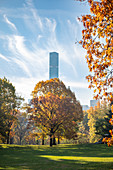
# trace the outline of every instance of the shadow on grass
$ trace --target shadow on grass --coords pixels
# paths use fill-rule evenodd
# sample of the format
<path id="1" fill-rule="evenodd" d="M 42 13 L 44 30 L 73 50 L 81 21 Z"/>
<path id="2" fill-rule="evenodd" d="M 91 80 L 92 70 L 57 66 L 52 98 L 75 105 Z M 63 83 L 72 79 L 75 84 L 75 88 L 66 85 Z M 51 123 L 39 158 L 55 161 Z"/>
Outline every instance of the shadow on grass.
<path id="1" fill-rule="evenodd" d="M 20 170 L 18 169 L 35 170 L 41 170 L 66 169 L 78 170 L 79 169 L 93 169 L 104 170 L 113 169 L 113 147 L 109 148 L 104 145 L 61 145 L 51 148 L 48 146 L 30 146 L 0 145 L 0 169 L 11 169 L 11 170 L 15 169 Z M 103 160 L 105 157 L 105 161 Z"/>

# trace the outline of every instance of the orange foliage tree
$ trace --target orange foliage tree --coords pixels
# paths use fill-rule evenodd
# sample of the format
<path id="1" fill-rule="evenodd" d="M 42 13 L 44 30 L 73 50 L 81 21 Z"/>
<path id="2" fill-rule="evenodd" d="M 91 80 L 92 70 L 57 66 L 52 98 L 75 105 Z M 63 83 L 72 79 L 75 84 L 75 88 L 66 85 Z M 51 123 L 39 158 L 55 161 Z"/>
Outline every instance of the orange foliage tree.
<path id="1" fill-rule="evenodd" d="M 41 81 L 37 83 L 34 89 L 34 91 L 32 91 L 32 95 L 34 99 L 35 98 L 38 96 L 42 96 L 48 93 L 48 92 L 52 92 L 50 93 L 60 96 L 58 97 L 63 96 L 70 97 L 75 106 L 75 109 L 78 116 L 78 119 L 81 120 L 83 116 L 82 108 L 79 101 L 76 99 L 75 94 L 69 89 L 71 88 L 66 88 L 65 84 L 59 79 L 58 78 L 54 78 L 54 79 L 47 80 L 45 81 Z"/>
<path id="2" fill-rule="evenodd" d="M 35 124 L 36 125 L 42 129 L 46 134 L 50 136 L 50 146 L 52 146 L 52 139 L 54 134 L 62 127 L 66 130 L 68 129 L 70 124 L 71 124 L 71 128 L 74 124 L 74 126 L 77 126 L 76 122 L 77 120 L 77 115 L 75 111 L 75 106 L 71 99 L 71 98 L 66 97 L 62 96 L 60 97 L 49 92 L 49 93 L 44 96 L 40 96 L 32 100 L 32 103 L 34 107 L 32 109 L 32 120 L 34 120 Z"/>
<path id="3" fill-rule="evenodd" d="M 112 86 L 113 88 L 113 0 L 102 0 L 98 1 L 92 0 L 87 0 L 88 3 L 90 7 L 91 14 L 87 15 L 83 15 L 80 20 L 83 24 L 84 28 L 82 31 L 82 40 L 78 43 L 82 44 L 82 46 L 87 52 L 86 59 L 88 64 L 89 70 L 92 74 L 87 76 L 87 78 L 90 83 L 89 88 L 94 88 L 95 98 L 102 98 L 103 96 L 109 100 L 110 101 L 112 101 L 113 99 Z M 83 1 L 85 0 L 81 0 L 79 1 Z"/>
<path id="4" fill-rule="evenodd" d="M 82 46 L 87 52 L 86 59 L 88 64 L 89 70 L 92 74 L 87 76 L 88 82 L 90 82 L 89 88 L 94 88 L 95 98 L 101 98 L 99 99 L 105 98 L 109 101 L 111 101 L 111 108 L 112 110 L 113 94 L 113 90 L 112 92 L 113 86 L 113 0 L 88 0 L 87 1 L 89 5 L 91 14 L 87 15 L 83 15 L 80 20 L 83 24 L 84 28 L 82 31 L 82 40 L 78 43 L 82 44 Z M 82 2 L 87 0 L 80 0 L 78 0 Z M 112 142 L 112 137 L 111 140 Z"/>
<path id="5" fill-rule="evenodd" d="M 43 132 L 50 136 L 50 146 L 52 146 L 52 142 L 53 138 L 56 134 L 60 134 L 61 136 L 61 131 L 63 131 L 63 134 L 68 138 L 72 138 L 76 136 L 76 132 L 77 122 L 78 121 L 82 120 L 82 108 L 79 102 L 77 101 L 75 96 L 74 93 L 72 93 L 70 89 L 67 89 L 63 82 L 56 78 L 54 79 L 48 80 L 44 82 L 45 81 L 42 81 L 36 84 L 36 85 L 33 92 L 33 98 L 31 104 L 31 105 L 34 106 L 27 110 L 32 113 L 31 119 L 34 120 L 35 124 L 36 125 L 41 128 Z M 71 133 L 69 133 L 69 129 L 72 129 L 73 134 Z"/>

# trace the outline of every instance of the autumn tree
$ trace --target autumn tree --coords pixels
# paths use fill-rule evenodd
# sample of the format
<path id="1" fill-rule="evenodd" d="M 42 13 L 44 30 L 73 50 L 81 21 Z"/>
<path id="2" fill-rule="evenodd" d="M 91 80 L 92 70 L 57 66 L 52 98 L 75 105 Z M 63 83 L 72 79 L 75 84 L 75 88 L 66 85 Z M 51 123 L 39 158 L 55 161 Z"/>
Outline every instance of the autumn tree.
<path id="1" fill-rule="evenodd" d="M 84 28 L 82 31 L 82 40 L 79 42 L 86 51 L 87 52 L 86 59 L 86 60 L 88 64 L 89 70 L 92 74 L 91 74 L 87 76 L 88 82 L 90 82 L 89 88 L 94 88 L 95 98 L 102 98 L 103 96 L 109 100 L 110 101 L 112 101 L 113 99 L 112 86 L 113 88 L 113 0 L 97 0 L 99 1 L 91 0 L 87 0 L 88 3 L 90 7 L 91 14 L 85 15 L 78 19 L 83 23 Z M 81 1 L 86 1 L 84 0 L 78 0 Z"/>
<path id="2" fill-rule="evenodd" d="M 77 123 L 79 123 L 73 119 L 73 121 L 69 122 L 68 125 L 64 124 L 64 128 L 65 132 L 64 130 L 64 136 L 65 138 L 70 140 L 71 139 L 76 140 L 77 137 L 78 125 Z"/>
<path id="3" fill-rule="evenodd" d="M 89 121 L 88 119 L 89 133 L 89 142 L 92 143 L 97 142 L 99 140 L 99 136 L 97 136 L 95 132 L 96 132 L 95 124 L 97 119 L 98 119 L 98 111 L 96 110 L 92 107 L 87 111 L 88 113 L 88 117 Z"/>
<path id="4" fill-rule="evenodd" d="M 34 122 L 36 123 L 37 121 L 37 126 L 41 125 L 42 130 L 49 134 L 50 138 L 50 145 L 52 145 L 52 139 L 53 135 L 61 129 L 68 128 L 69 121 L 73 127 L 73 123 L 79 120 L 79 122 L 82 118 L 82 108 L 80 104 L 76 99 L 75 94 L 71 92 L 71 90 L 65 86 L 63 82 L 56 78 L 49 80 L 45 81 L 42 81 L 36 84 L 36 85 L 33 92 L 32 91 L 33 97 L 32 104 L 34 105 L 35 113 L 33 110 L 33 114 L 37 115 L 32 117 L 37 120 Z M 42 115 L 40 116 L 38 118 L 38 115 Z M 76 127 L 76 122 L 74 126 Z M 48 124 L 48 127 L 44 127 L 47 126 Z M 46 123 L 44 122 L 47 121 Z M 44 117 L 45 115 L 45 119 Z M 67 120 L 67 124 L 66 122 Z"/>
<path id="5" fill-rule="evenodd" d="M 45 81 L 41 81 L 37 83 L 33 91 L 32 90 L 32 94 L 33 98 L 35 98 L 39 96 L 42 96 L 48 93 L 48 92 L 52 92 L 50 93 L 60 96 L 58 97 L 63 96 L 70 97 L 72 101 L 75 105 L 75 109 L 78 116 L 78 119 L 81 120 L 83 116 L 82 108 L 79 101 L 76 98 L 74 92 L 71 91 L 69 87 L 68 89 L 63 82 L 59 79 L 58 78 L 54 78 L 54 79 L 47 80 Z"/>
<path id="6" fill-rule="evenodd" d="M 54 135 L 59 129 L 61 127 L 66 130 L 68 127 L 69 129 L 68 124 L 73 124 L 73 121 L 77 122 L 77 116 L 74 103 L 72 102 L 71 98 L 70 98 L 63 96 L 59 97 L 58 95 L 53 94 L 49 92 L 49 93 L 44 96 L 40 96 L 32 100 L 33 107 L 32 112 L 32 120 L 34 120 L 35 124 L 36 125 L 43 130 L 46 134 L 50 136 L 50 146 L 52 146 L 53 142 L 52 140 Z"/>
<path id="7" fill-rule="evenodd" d="M 71 140 L 72 138 L 73 141 L 77 139 L 78 124 L 79 121 L 73 120 L 70 124 L 70 121 L 69 121 L 65 124 L 64 124 L 61 126 L 60 126 L 58 130 L 55 134 L 55 136 L 56 136 L 58 140 L 58 145 L 60 143 L 60 139 L 65 138 L 63 139 Z M 55 138 L 53 136 L 53 145 L 56 144 Z"/>
<path id="8" fill-rule="evenodd" d="M 20 106 L 22 100 L 23 100 L 22 98 L 17 96 L 15 91 L 15 87 L 5 78 L 1 79 L 0 80 L 0 111 L 1 121 L 2 121 L 0 125 L 0 132 L 1 138 L 3 138 L 7 139 L 7 143 L 11 142 L 10 141 L 10 138 L 11 128 L 13 124 L 14 121 L 16 121 L 16 114 L 18 111 L 19 106 Z"/>

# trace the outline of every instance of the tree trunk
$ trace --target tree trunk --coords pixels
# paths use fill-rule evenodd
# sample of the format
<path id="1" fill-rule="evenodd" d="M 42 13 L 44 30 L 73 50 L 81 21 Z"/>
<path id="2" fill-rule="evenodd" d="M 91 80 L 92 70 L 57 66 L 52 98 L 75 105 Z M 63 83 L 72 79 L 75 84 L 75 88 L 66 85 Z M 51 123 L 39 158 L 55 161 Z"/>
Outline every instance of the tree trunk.
<path id="1" fill-rule="evenodd" d="M 10 144 L 13 144 L 13 137 L 11 137 L 10 140 Z"/>
<path id="2" fill-rule="evenodd" d="M 7 138 L 7 144 L 9 144 L 9 138 L 10 134 L 9 136 L 10 132 L 11 131 L 8 131 Z"/>
<path id="3" fill-rule="evenodd" d="M 22 137 L 20 135 L 20 140 L 19 145 L 23 144 L 22 143 Z"/>
<path id="4" fill-rule="evenodd" d="M 60 137 L 58 135 L 58 144 L 60 144 Z"/>
<path id="5" fill-rule="evenodd" d="M 50 135 L 50 146 L 51 148 L 53 143 L 52 139 L 52 135 Z"/>
<path id="6" fill-rule="evenodd" d="M 44 136 L 42 139 L 42 145 L 44 145 Z"/>
<path id="7" fill-rule="evenodd" d="M 53 128 L 51 128 L 50 135 L 50 147 L 52 147 L 53 143 L 53 137 L 54 133 L 53 132 Z"/>
<path id="8" fill-rule="evenodd" d="M 56 140 L 54 135 L 53 140 L 53 145 L 56 145 Z"/>
<path id="9" fill-rule="evenodd" d="M 36 145 L 39 145 L 39 140 L 37 138 L 36 143 Z"/>

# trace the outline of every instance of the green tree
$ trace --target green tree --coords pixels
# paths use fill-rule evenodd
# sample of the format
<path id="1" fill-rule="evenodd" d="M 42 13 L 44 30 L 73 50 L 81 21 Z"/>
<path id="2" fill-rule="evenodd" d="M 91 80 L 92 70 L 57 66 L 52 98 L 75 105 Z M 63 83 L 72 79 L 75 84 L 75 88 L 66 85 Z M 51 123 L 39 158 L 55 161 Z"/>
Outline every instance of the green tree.
<path id="1" fill-rule="evenodd" d="M 0 143 L 3 142 L 4 144 L 7 136 L 6 132 L 8 129 L 5 124 L 5 121 L 3 120 L 6 120 L 6 115 L 4 115 L 4 114 L 0 109 Z"/>
<path id="2" fill-rule="evenodd" d="M 103 137 L 108 136 L 106 137 L 111 137 L 111 135 L 109 131 L 110 129 L 111 131 L 113 127 L 109 122 L 109 121 L 112 117 L 112 113 L 110 109 L 108 109 L 108 110 L 104 117 L 100 119 L 97 120 L 95 125 L 96 129 L 96 134 L 98 134 L 102 136 Z"/>
<path id="3" fill-rule="evenodd" d="M 10 141 L 10 137 L 11 127 L 14 121 L 16 121 L 16 114 L 18 111 L 18 109 L 20 105 L 22 100 L 23 100 L 22 98 L 17 96 L 15 91 L 15 87 L 5 78 L 1 79 L 0 80 L 0 114 L 2 123 L 1 126 L 0 131 L 0 135 L 6 139 L 7 139 L 7 143 L 11 142 Z"/>

